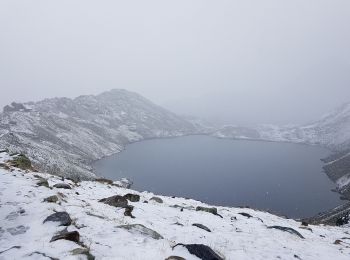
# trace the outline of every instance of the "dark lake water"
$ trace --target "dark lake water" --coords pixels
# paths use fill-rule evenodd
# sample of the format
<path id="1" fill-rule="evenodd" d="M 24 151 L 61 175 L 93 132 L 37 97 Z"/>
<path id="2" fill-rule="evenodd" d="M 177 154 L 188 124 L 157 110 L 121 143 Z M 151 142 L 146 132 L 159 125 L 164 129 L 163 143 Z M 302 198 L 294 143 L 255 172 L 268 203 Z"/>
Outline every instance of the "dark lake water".
<path id="1" fill-rule="evenodd" d="M 134 181 L 133 188 L 141 191 L 146 190 L 159 194 L 194 198 L 214 205 L 231 206 L 248 206 L 281 214 L 291 217 L 308 217 L 341 204 L 338 194 L 331 191 L 335 186 L 328 178 L 322 169 L 322 163 L 320 159 L 325 157 L 329 154 L 328 150 L 319 147 L 295 144 L 237 140 L 219 139 L 207 136 L 188 136 L 177 138 L 148 140 L 128 145 L 124 151 L 96 162 L 94 166 L 97 174 L 115 180 L 126 177 Z"/>

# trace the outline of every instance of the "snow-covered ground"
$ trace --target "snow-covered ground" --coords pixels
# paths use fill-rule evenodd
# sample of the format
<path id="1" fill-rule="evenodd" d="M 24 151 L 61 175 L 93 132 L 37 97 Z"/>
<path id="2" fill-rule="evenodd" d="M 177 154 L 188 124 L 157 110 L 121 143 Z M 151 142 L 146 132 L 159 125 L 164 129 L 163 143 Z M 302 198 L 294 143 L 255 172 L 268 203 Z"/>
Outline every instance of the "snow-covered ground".
<path id="1" fill-rule="evenodd" d="M 163 260 L 171 256 L 178 256 L 187 259 L 199 259 L 182 246 L 173 247 L 178 243 L 187 244 L 202 244 L 208 246 L 224 259 L 265 259 L 326 259 L 350 259 L 350 227 L 311 226 L 305 227 L 295 220 L 286 219 L 263 212 L 245 208 L 216 207 L 222 217 L 206 212 L 196 210 L 196 206 L 211 207 L 198 201 L 160 196 L 162 203 L 151 200 L 154 194 L 146 192 L 140 192 L 97 181 L 86 181 L 78 183 L 52 175 L 22 170 L 11 167 L 7 168 L 5 161 L 12 158 L 6 153 L 0 153 L 0 235 L 0 259 L 88 259 L 86 255 L 80 254 L 78 248 L 88 251 L 97 259 Z M 54 222 L 42 222 L 54 212 L 67 212 L 72 220 L 67 231 L 78 231 L 80 235 L 79 243 L 65 240 L 50 241 L 54 235 L 66 228 Z M 134 208 L 132 214 L 135 218 L 123 215 L 125 209 L 106 205 L 98 200 L 115 195 L 124 195 L 128 193 L 140 195 L 140 202 L 129 202 Z M 270 226 L 288 227 L 300 233 L 304 239 L 295 234 L 282 231 L 278 229 L 269 229 Z M 70 184 L 71 190 L 52 187 L 58 183 Z M 45 202 L 44 198 L 57 195 L 58 201 L 54 203 Z M 43 178 L 48 181 L 49 187 L 36 185 L 39 181 L 43 182 Z M 206 226 L 211 232 L 207 231 L 192 225 L 196 223 Z M 129 226 L 129 230 L 118 226 L 140 224 L 144 226 Z M 157 237 L 159 233 L 163 238 Z"/>

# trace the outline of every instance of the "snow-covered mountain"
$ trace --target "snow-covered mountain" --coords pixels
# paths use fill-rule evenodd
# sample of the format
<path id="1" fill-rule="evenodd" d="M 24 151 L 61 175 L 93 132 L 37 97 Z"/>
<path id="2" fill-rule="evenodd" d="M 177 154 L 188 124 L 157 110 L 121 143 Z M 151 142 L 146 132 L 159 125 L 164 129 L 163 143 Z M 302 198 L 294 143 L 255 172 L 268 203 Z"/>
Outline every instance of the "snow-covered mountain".
<path id="1" fill-rule="evenodd" d="M 350 237 L 349 225 L 337 226 L 313 225 L 277 216 L 264 212 L 246 208 L 214 207 L 195 200 L 154 195 L 148 192 L 139 192 L 122 187 L 117 183 L 106 180 L 83 181 L 78 183 L 49 174 L 14 168 L 12 161 L 17 158 L 0 151 L 0 259 L 55 259 L 142 260 L 216 260 L 301 259 L 310 260 L 349 259 L 350 255 L 349 241 Z"/>
<path id="2" fill-rule="evenodd" d="M 81 96 L 75 99 L 63 98 L 46 99 L 37 103 L 31 102 L 22 104 L 14 103 L 4 108 L 4 112 L 0 116 L 0 147 L 8 149 L 13 152 L 22 152 L 28 156 L 38 168 L 44 171 L 74 178 L 87 177 L 93 177 L 90 166 L 92 161 L 122 150 L 127 143 L 149 138 L 156 138 L 185 135 L 198 132 L 198 126 L 156 105 L 139 95 L 125 90 L 114 90 L 95 96 Z"/>

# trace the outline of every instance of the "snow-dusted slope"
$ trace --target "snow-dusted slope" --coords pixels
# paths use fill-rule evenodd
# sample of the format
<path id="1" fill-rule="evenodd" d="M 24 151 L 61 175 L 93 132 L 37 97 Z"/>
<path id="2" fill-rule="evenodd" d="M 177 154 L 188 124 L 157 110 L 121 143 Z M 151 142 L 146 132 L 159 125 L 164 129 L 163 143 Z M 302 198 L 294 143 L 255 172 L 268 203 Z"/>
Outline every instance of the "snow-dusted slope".
<path id="1" fill-rule="evenodd" d="M 132 190 L 118 187 L 112 184 L 90 181 L 76 183 L 48 174 L 18 170 L 3 162 L 12 158 L 7 154 L 0 152 L 0 259 L 92 259 L 93 255 L 95 259 L 132 260 L 163 260 L 171 256 L 183 257 L 188 260 L 200 259 L 180 245 L 172 249 L 177 244 L 200 244 L 208 246 L 220 257 L 227 260 L 280 259 L 326 260 L 330 259 L 345 260 L 350 258 L 350 227 L 313 226 L 303 227 L 300 222 L 279 217 L 267 213 L 244 208 L 217 207 L 218 212 L 222 217 L 206 212 L 195 210 L 197 206 L 210 207 L 198 201 L 160 196 L 164 203 L 159 203 L 151 199 L 154 195 L 147 192 L 140 193 Z M 132 214 L 135 218 L 124 215 L 124 209 L 107 205 L 98 200 L 115 195 L 124 195 L 128 193 L 140 195 L 140 202 L 128 202 L 134 207 Z M 54 212 L 67 212 L 72 220 L 67 227 L 58 225 L 58 222 L 42 222 Z M 61 231 L 68 232 L 78 231 L 70 238 L 76 242 L 63 240 L 49 241 Z M 52 186 L 62 182 L 71 186 L 71 189 L 60 189 Z M 44 200 L 55 195 L 59 201 L 49 203 Z M 291 229 L 288 233 L 270 226 L 278 226 Z M 201 224 L 209 228 L 211 232 L 192 225 Z M 50 187 L 38 186 L 38 182 L 44 183 L 46 179 Z"/>
<path id="2" fill-rule="evenodd" d="M 3 112 L 0 116 L 0 148 L 16 152 L 23 152 L 33 160 L 37 167 L 45 171 L 71 177 L 92 177 L 90 166 L 91 161 L 122 150 L 125 144 L 147 138 L 178 136 L 195 132 L 196 126 L 188 121 L 154 104 L 137 94 L 123 90 L 113 90 L 96 96 L 81 96 L 75 99 L 61 98 L 48 99 L 35 103 L 20 104 L 16 103 L 5 107 Z"/>

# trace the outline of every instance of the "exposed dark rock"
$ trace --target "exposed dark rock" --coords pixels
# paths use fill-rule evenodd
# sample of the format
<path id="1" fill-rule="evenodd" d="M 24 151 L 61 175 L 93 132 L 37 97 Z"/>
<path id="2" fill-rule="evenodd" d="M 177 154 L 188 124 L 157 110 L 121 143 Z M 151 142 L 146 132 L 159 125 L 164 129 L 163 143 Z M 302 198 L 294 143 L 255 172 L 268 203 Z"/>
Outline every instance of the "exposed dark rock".
<path id="1" fill-rule="evenodd" d="M 99 200 L 99 202 L 101 202 L 111 206 L 124 208 L 128 206 L 128 202 L 127 199 L 121 196 L 117 195 L 113 196 Z"/>
<path id="2" fill-rule="evenodd" d="M 337 226 L 341 226 L 344 225 L 349 224 L 350 218 L 350 213 L 346 213 L 348 214 L 345 214 L 342 216 L 338 218 L 337 217 L 336 224 Z"/>
<path id="3" fill-rule="evenodd" d="M 53 236 L 50 242 L 53 242 L 59 240 L 67 240 L 72 241 L 78 243 L 80 238 L 80 235 L 78 231 L 76 231 L 68 232 L 67 230 L 63 230 L 63 231 L 58 233 L 57 235 Z"/>
<path id="4" fill-rule="evenodd" d="M 165 259 L 166 260 L 187 260 L 185 258 L 177 256 L 171 256 Z"/>
<path id="5" fill-rule="evenodd" d="M 149 200 L 152 200 L 158 203 L 163 203 L 163 200 L 161 198 L 157 197 L 153 197 Z"/>
<path id="6" fill-rule="evenodd" d="M 188 250 L 190 254 L 194 255 L 199 258 L 203 260 L 225 260 L 221 257 L 209 247 L 205 245 L 199 244 L 178 244 L 174 246 L 174 248 L 177 246 L 184 246 Z"/>
<path id="7" fill-rule="evenodd" d="M 237 213 L 248 218 L 252 218 L 253 216 L 247 213 L 241 212 L 243 213 Z"/>
<path id="8" fill-rule="evenodd" d="M 211 230 L 207 227 L 201 224 L 195 223 L 191 225 L 194 226 L 204 230 L 208 232 L 211 232 Z"/>
<path id="9" fill-rule="evenodd" d="M 51 196 L 50 196 L 44 199 L 44 202 L 55 203 L 59 200 L 57 196 L 55 195 Z"/>
<path id="10" fill-rule="evenodd" d="M 125 207 L 125 210 L 124 215 L 132 218 L 136 218 L 132 215 L 132 212 L 134 208 L 133 206 L 129 205 Z"/>
<path id="11" fill-rule="evenodd" d="M 148 228 L 141 224 L 133 224 L 129 225 L 124 225 L 118 226 L 118 228 L 122 228 L 131 231 L 136 232 L 143 235 L 150 237 L 157 240 L 162 239 L 163 239 L 163 236 L 162 236 L 157 232 L 153 230 Z"/>
<path id="12" fill-rule="evenodd" d="M 297 235 L 299 237 L 303 239 L 305 239 L 299 232 L 293 229 L 288 227 L 276 226 L 269 226 L 268 229 L 277 229 L 282 231 L 287 232 L 291 234 Z"/>
<path id="13" fill-rule="evenodd" d="M 54 185 L 53 186 L 53 187 L 61 189 L 71 189 L 71 186 L 69 184 L 63 183 L 58 183 Z"/>
<path id="14" fill-rule="evenodd" d="M 66 212 L 57 212 L 49 216 L 45 219 L 43 223 L 48 222 L 59 222 L 59 226 L 68 226 L 70 225 L 72 221 L 68 213 Z"/>
<path id="15" fill-rule="evenodd" d="M 133 194 L 129 193 L 123 196 L 123 197 L 132 202 L 139 202 L 140 200 L 140 196 L 137 194 Z"/>

